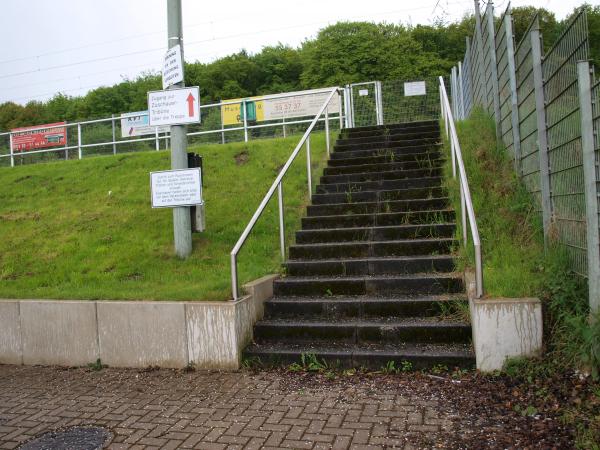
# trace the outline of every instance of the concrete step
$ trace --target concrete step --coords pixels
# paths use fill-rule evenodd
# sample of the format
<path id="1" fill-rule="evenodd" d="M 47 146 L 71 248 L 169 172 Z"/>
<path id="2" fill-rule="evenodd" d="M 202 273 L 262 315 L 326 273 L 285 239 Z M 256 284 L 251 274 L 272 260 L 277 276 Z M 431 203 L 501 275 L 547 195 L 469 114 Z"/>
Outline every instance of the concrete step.
<path id="1" fill-rule="evenodd" d="M 289 247 L 289 260 L 300 259 L 316 259 L 349 258 L 382 257 L 423 255 L 442 254 L 450 254 L 458 242 L 453 238 L 418 238 L 412 239 L 377 241 L 358 241 L 303 244 L 296 244 Z"/>
<path id="2" fill-rule="evenodd" d="M 395 159 L 405 158 L 408 160 L 417 158 L 421 158 L 425 155 L 441 154 L 443 145 L 439 144 L 430 144 L 408 147 L 404 147 L 380 149 L 375 149 L 357 150 L 337 152 L 331 152 L 330 157 L 330 162 L 341 160 L 352 159 L 357 158 L 376 157 L 386 156 L 391 157 L 392 154 Z"/>
<path id="3" fill-rule="evenodd" d="M 451 272 L 455 270 L 454 258 L 450 255 L 416 255 L 401 257 L 377 257 L 355 258 L 288 260 L 284 265 L 287 275 L 303 277 L 314 276 L 356 276 L 369 275 L 373 276 L 433 272 Z"/>
<path id="4" fill-rule="evenodd" d="M 321 176 L 320 181 L 321 184 L 329 184 L 352 183 L 376 181 L 383 181 L 390 180 L 397 181 L 403 179 L 412 179 L 416 178 L 420 179 L 424 178 L 439 177 L 443 175 L 443 170 L 440 166 L 436 168 L 410 169 L 402 170 L 396 170 L 372 172 L 350 174 L 338 175 L 327 175 Z"/>
<path id="5" fill-rule="evenodd" d="M 338 344 L 331 343 L 321 344 L 299 343 L 270 343 L 261 345 L 253 344 L 244 351 L 244 358 L 257 360 L 264 364 L 287 365 L 293 363 L 301 363 L 301 355 L 314 355 L 320 362 L 325 361 L 328 367 L 335 368 L 363 368 L 378 370 L 388 365 L 391 360 L 397 368 L 410 366 L 413 370 L 427 369 L 439 365 L 444 365 L 451 369 L 457 367 L 471 370 L 475 364 L 475 360 L 471 345 L 465 344 Z"/>
<path id="6" fill-rule="evenodd" d="M 368 277 L 370 276 L 340 277 L 288 277 L 274 281 L 274 295 L 281 296 L 291 295 L 295 296 L 328 295 L 415 295 L 457 293 L 464 290 L 462 275 L 455 273 L 425 273 L 419 274 Z"/>
<path id="7" fill-rule="evenodd" d="M 433 121 L 419 121 L 397 124 L 391 124 L 376 126 L 368 126 L 351 128 L 347 128 L 341 131 L 340 138 L 355 137 L 363 137 L 371 135 L 380 135 L 386 132 L 386 130 L 395 132 L 400 131 L 407 132 L 411 132 L 427 130 L 440 130 L 439 123 L 440 122 L 432 120 Z"/>
<path id="8" fill-rule="evenodd" d="M 328 167 L 351 166 L 364 164 L 387 163 L 404 163 L 424 162 L 436 160 L 443 160 L 441 152 L 433 150 L 429 152 L 413 153 L 405 153 L 401 151 L 388 151 L 384 150 L 371 154 L 367 154 L 363 156 L 350 157 L 346 158 L 331 158 L 328 162 Z M 344 152 L 341 156 L 346 156 Z"/>
<path id="9" fill-rule="evenodd" d="M 321 183 L 316 189 L 317 194 L 332 193 L 344 193 L 348 192 L 352 193 L 366 191 L 389 190 L 395 190 L 421 188 L 428 187 L 442 187 L 442 178 L 439 176 L 431 177 L 405 178 L 401 179 L 389 180 L 384 179 L 373 181 Z"/>
<path id="10" fill-rule="evenodd" d="M 363 191 L 340 193 L 335 193 L 313 194 L 311 201 L 313 205 L 320 205 L 365 202 L 378 202 L 400 200 L 438 198 L 446 196 L 446 191 L 440 186 L 435 187 L 416 188 L 406 189 L 384 190 Z"/>
<path id="11" fill-rule="evenodd" d="M 354 165 L 326 167 L 323 172 L 324 175 L 334 175 L 353 174 L 379 172 L 406 170 L 428 169 L 442 167 L 444 160 L 423 159 L 418 161 L 390 162 L 370 163 Z"/>
<path id="12" fill-rule="evenodd" d="M 313 297 L 291 296 L 277 296 L 265 301 L 265 318 L 305 318 L 318 320 L 327 319 L 361 318 L 402 317 L 421 317 L 436 316 L 454 304 L 461 303 L 468 305 L 465 294 L 456 294 L 427 295 L 415 296 L 394 296 L 390 297 L 378 296 L 330 296 L 326 297 L 318 296 Z"/>
<path id="13" fill-rule="evenodd" d="M 334 144 L 333 148 L 335 152 L 352 151 L 358 150 L 375 149 L 401 148 L 417 146 L 431 145 L 440 143 L 440 136 L 433 138 L 420 138 L 406 139 L 398 138 L 394 140 L 390 140 L 383 142 L 366 142 L 342 144 Z"/>
<path id="14" fill-rule="evenodd" d="M 388 213 L 355 214 L 351 215 L 302 217 L 302 230 L 367 227 L 380 226 L 414 225 L 419 224 L 445 223 L 454 221 L 455 214 L 453 209 L 447 208 L 437 210 L 415 211 Z"/>
<path id="15" fill-rule="evenodd" d="M 268 319 L 259 321 L 254 328 L 254 340 L 257 344 L 290 342 L 299 343 L 324 343 L 331 342 L 352 344 L 375 343 L 405 344 L 410 343 L 461 343 L 468 344 L 471 340 L 471 329 L 468 323 L 446 320 L 442 320 L 438 317 L 411 317 L 405 318 L 387 317 L 385 318 L 371 318 L 322 320 L 318 321 L 299 318 L 293 319 Z"/>
<path id="16" fill-rule="evenodd" d="M 448 206 L 449 199 L 446 197 L 438 197 L 440 198 L 420 199 L 394 200 L 388 200 L 376 202 L 364 202 L 317 205 L 309 205 L 307 208 L 307 216 L 322 216 L 375 213 L 385 213 L 411 211 L 437 210 L 442 209 Z"/>
<path id="17" fill-rule="evenodd" d="M 303 244 L 337 242 L 366 241 L 379 241 L 394 240 L 414 238 L 448 238 L 454 236 L 456 225 L 453 223 L 435 223 L 431 224 L 405 225 L 344 228 L 301 230 L 296 232 L 296 244 Z"/>
<path id="18" fill-rule="evenodd" d="M 370 136 L 354 136 L 346 138 L 338 138 L 336 144 L 356 144 L 360 143 L 383 142 L 391 141 L 401 139 L 439 138 L 440 134 L 438 129 L 427 127 L 423 130 L 418 129 L 414 130 L 386 130 L 388 131 L 380 134 L 374 134 Z"/>

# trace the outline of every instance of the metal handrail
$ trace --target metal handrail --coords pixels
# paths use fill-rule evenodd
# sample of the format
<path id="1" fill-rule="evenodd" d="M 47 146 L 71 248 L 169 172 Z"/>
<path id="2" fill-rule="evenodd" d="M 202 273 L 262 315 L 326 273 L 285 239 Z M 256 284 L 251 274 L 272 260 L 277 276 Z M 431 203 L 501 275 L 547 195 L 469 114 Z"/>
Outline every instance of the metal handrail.
<path id="1" fill-rule="evenodd" d="M 483 275 L 482 258 L 480 237 L 476 220 L 461 149 L 450 104 L 446 90 L 443 77 L 439 77 L 440 87 L 439 85 L 441 108 L 441 113 L 445 126 L 446 137 L 450 139 L 453 177 L 456 178 L 457 173 L 456 169 L 458 166 L 458 172 L 461 202 L 461 221 L 464 247 L 468 246 L 467 227 L 467 216 L 469 224 L 475 252 L 476 290 L 476 298 L 481 298 L 483 295 Z"/>
<path id="2" fill-rule="evenodd" d="M 285 259 L 285 238 L 283 197 L 282 180 L 302 148 L 306 143 L 308 185 L 309 197 L 312 197 L 311 161 L 310 156 L 310 135 L 323 114 L 325 114 L 325 127 L 327 151 L 329 155 L 329 119 L 327 113 L 327 108 L 335 93 L 340 93 L 340 88 L 332 88 L 330 94 L 327 98 L 310 124 L 292 153 L 269 189 L 235 245 L 230 253 L 231 263 L 231 274 L 232 292 L 233 300 L 239 299 L 237 265 L 237 256 L 247 239 L 250 233 L 277 189 L 278 193 L 279 223 L 281 254 Z"/>

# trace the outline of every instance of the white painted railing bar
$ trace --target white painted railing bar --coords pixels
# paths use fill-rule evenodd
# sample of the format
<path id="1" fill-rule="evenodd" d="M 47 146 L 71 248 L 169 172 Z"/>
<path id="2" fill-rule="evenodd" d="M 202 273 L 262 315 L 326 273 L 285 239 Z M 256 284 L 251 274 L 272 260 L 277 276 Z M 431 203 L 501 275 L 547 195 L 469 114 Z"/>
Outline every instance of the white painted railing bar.
<path id="1" fill-rule="evenodd" d="M 466 172 L 451 107 L 448 98 L 444 82 L 443 77 L 439 77 L 442 109 L 441 113 L 449 135 L 449 139 L 451 143 L 451 157 L 458 167 L 459 186 L 461 198 L 461 221 L 464 247 L 468 246 L 467 231 L 467 217 L 471 232 L 475 254 L 476 286 L 476 297 L 480 299 L 483 295 L 483 271 L 482 262 L 481 243 Z"/>
<path id="2" fill-rule="evenodd" d="M 232 294 L 233 300 L 239 299 L 237 264 L 237 256 L 252 230 L 264 211 L 268 203 L 271 199 L 276 189 L 279 190 L 279 203 L 280 244 L 284 247 L 280 251 L 285 255 L 284 223 L 283 196 L 281 184 L 284 177 L 304 145 L 306 144 L 307 154 L 307 171 L 308 179 L 309 197 L 312 196 L 310 158 L 310 135 L 320 118 L 324 113 L 334 95 L 339 92 L 339 88 L 332 88 L 329 95 L 310 124 L 266 194 L 236 243 L 230 254 L 231 264 L 231 272 Z"/>

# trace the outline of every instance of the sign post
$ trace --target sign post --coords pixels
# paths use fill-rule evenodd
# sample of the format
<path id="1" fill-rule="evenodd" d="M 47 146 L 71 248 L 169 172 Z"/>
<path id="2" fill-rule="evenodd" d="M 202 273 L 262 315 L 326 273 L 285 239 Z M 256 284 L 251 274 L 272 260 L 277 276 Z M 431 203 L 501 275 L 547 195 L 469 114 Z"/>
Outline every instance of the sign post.
<path id="1" fill-rule="evenodd" d="M 187 206 L 178 206 L 173 208 L 174 237 L 175 251 L 180 258 L 186 258 L 192 253 L 192 240 L 190 208 Z M 168 36 L 168 48 L 170 49 L 179 46 L 179 52 L 177 52 L 182 61 L 184 60 L 183 53 L 183 42 L 182 11 L 181 0 L 167 0 Z M 173 125 L 171 128 L 171 165 L 172 169 L 187 169 L 187 142 L 186 125 Z M 183 80 L 184 72 L 184 68 L 182 63 L 181 68 L 181 80 L 168 87 L 167 90 L 181 88 L 185 85 Z"/>

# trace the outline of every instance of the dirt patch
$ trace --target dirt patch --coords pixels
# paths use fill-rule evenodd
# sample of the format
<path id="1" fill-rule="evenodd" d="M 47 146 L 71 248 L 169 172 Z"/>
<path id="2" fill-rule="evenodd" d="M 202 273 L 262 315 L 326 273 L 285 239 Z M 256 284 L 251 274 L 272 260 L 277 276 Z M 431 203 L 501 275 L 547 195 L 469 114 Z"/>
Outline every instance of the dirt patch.
<path id="1" fill-rule="evenodd" d="M 13 221 L 13 222 L 30 220 L 35 221 L 39 221 L 41 217 L 39 213 L 17 212 L 7 212 L 9 213 L 0 214 L 0 220 L 3 221 Z"/>
<path id="2" fill-rule="evenodd" d="M 249 159 L 249 153 L 245 150 L 235 155 L 234 158 L 237 166 L 238 165 L 243 165 L 247 163 Z"/>
<path id="3" fill-rule="evenodd" d="M 15 179 L 14 183 L 21 183 L 19 182 L 24 181 L 33 177 L 30 175 L 28 175 L 26 176 Z"/>

